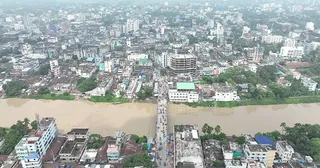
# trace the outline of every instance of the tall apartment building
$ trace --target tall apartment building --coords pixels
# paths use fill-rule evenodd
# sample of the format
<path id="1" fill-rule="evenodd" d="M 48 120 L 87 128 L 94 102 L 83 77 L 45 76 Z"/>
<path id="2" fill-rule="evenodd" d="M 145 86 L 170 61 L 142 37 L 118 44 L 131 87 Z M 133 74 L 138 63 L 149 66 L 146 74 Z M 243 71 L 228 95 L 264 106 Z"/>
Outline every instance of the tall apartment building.
<path id="1" fill-rule="evenodd" d="M 263 55 L 263 48 L 261 47 L 255 47 L 251 48 L 247 48 L 243 49 L 246 51 L 246 54 L 248 62 L 259 63 Z"/>
<path id="2" fill-rule="evenodd" d="M 169 57 L 167 52 L 162 52 L 164 53 L 160 53 L 162 54 L 158 56 L 158 61 L 157 59 L 159 65 L 163 68 L 166 68 L 168 65 L 168 57 Z"/>
<path id="3" fill-rule="evenodd" d="M 283 37 L 279 35 L 265 35 L 267 36 L 262 36 L 262 42 L 266 43 L 270 43 L 268 44 L 273 43 L 281 43 L 283 39 Z"/>
<path id="4" fill-rule="evenodd" d="M 17 156 L 21 163 L 23 167 L 24 168 L 42 168 L 42 158 L 46 153 L 50 145 L 58 133 L 58 130 L 54 118 L 44 118 L 39 122 L 39 126 L 38 130 L 32 130 L 27 136 L 23 137 L 15 147 L 16 152 Z"/>
<path id="5" fill-rule="evenodd" d="M 284 42 L 284 47 L 295 47 L 296 45 L 296 40 L 292 38 L 287 38 Z"/>
<path id="6" fill-rule="evenodd" d="M 175 74 L 188 73 L 195 74 L 195 73 L 197 69 L 196 60 L 197 60 L 195 56 L 191 54 L 171 54 L 168 61 L 169 63 L 169 65 L 168 65 L 171 71 Z"/>
<path id="7" fill-rule="evenodd" d="M 304 48 L 302 47 L 281 47 L 280 53 L 279 55 L 282 59 L 287 60 L 292 60 L 301 59 L 304 52 Z"/>
<path id="8" fill-rule="evenodd" d="M 128 19 L 126 25 L 126 31 L 127 33 L 131 31 L 135 32 L 139 30 L 139 25 L 140 23 L 138 19 Z"/>

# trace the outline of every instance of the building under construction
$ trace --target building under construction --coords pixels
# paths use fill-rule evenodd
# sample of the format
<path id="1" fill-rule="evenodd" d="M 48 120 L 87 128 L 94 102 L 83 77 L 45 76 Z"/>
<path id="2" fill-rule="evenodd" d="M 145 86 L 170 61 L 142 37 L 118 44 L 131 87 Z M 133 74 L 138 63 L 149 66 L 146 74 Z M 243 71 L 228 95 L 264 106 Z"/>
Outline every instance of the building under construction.
<path id="1" fill-rule="evenodd" d="M 197 60 L 195 55 L 190 54 L 172 54 L 169 59 L 169 67 L 170 69 L 173 74 L 181 74 L 188 73 L 195 74 L 197 69 L 196 60 Z"/>

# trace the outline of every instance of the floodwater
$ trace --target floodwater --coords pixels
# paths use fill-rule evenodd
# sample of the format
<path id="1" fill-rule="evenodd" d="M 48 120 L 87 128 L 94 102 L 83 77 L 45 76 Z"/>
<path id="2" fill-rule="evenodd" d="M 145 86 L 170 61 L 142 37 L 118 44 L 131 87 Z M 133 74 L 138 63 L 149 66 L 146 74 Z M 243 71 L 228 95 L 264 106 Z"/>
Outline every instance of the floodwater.
<path id="1" fill-rule="evenodd" d="M 107 103 L 94 103 L 86 101 L 67 101 L 57 100 L 53 101 L 43 100 L 13 99 L 0 99 L 0 126 L 5 127 L 9 127 L 18 120 L 23 120 L 26 116 L 31 120 L 35 119 L 36 112 L 42 117 L 55 117 L 59 129 L 61 133 L 66 133 L 73 127 L 89 127 L 91 133 L 98 133 L 104 135 L 113 135 L 116 130 L 120 130 L 129 133 L 141 135 L 153 136 L 155 131 L 156 109 L 156 104 L 146 103 L 131 103 L 115 105 Z M 279 126 L 281 122 L 286 122 L 288 126 L 297 123 L 307 123 L 314 124 L 320 122 L 319 104 L 285 105 L 255 106 L 250 106 L 231 108 L 193 108 L 180 104 L 169 104 L 169 132 L 171 132 L 173 124 L 197 124 L 201 127 L 205 122 L 213 126 L 220 125 L 223 132 L 229 135 L 245 133 L 254 134 L 257 132 L 263 132 L 275 130 L 280 130 Z"/>

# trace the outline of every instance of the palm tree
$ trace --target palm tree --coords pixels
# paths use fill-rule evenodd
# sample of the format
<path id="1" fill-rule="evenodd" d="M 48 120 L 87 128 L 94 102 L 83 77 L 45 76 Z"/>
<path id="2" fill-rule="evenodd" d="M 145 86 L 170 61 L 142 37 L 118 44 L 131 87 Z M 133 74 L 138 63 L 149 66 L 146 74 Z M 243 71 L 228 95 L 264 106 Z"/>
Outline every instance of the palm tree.
<path id="1" fill-rule="evenodd" d="M 24 118 L 24 119 L 23 121 L 24 125 L 28 127 L 30 123 L 30 120 L 28 118 Z"/>
<path id="2" fill-rule="evenodd" d="M 280 126 L 282 129 L 282 135 L 286 127 L 286 123 L 284 122 L 283 121 L 280 125 Z"/>
<path id="3" fill-rule="evenodd" d="M 221 131 L 221 127 L 222 126 L 218 125 L 215 127 L 215 131 L 218 135 Z"/>

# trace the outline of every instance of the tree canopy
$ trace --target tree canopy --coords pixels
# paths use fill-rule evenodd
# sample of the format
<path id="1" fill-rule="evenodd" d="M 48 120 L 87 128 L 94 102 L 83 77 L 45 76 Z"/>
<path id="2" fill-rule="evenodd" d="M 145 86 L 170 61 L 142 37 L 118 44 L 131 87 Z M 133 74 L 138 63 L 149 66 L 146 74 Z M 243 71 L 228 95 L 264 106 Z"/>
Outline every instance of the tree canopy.
<path id="1" fill-rule="evenodd" d="M 77 84 L 77 89 L 81 92 L 85 92 L 90 91 L 97 87 L 96 79 L 93 77 L 92 77 L 85 79 L 86 78 L 82 78 L 78 79 Z"/>
<path id="2" fill-rule="evenodd" d="M 136 95 L 139 101 L 140 100 L 144 100 L 153 96 L 153 89 L 152 87 L 144 86 L 146 87 L 142 87 L 140 91 L 136 93 Z"/>
<path id="3" fill-rule="evenodd" d="M 19 96 L 21 93 L 22 89 L 26 89 L 27 88 L 27 84 L 23 81 L 19 80 L 14 80 L 10 82 L 9 82 L 3 86 L 3 88 L 5 92 L 7 97 L 12 97 Z"/>
<path id="4" fill-rule="evenodd" d="M 23 136 L 28 134 L 30 130 L 29 127 L 30 120 L 26 118 L 25 117 L 24 121 L 17 121 L 17 123 L 13 125 L 5 132 L 4 133 L 4 141 L 3 145 L 0 150 L 0 154 L 10 154 L 13 150 L 14 148 L 21 139 Z"/>
<path id="5" fill-rule="evenodd" d="M 90 134 L 89 140 L 87 146 L 88 149 L 97 149 L 101 148 L 104 145 L 105 141 L 105 137 L 104 139 L 101 135 L 97 134 L 92 134 L 91 136 Z"/>
<path id="6" fill-rule="evenodd" d="M 151 168 L 155 167 L 155 165 L 152 161 L 152 158 L 145 153 L 137 153 L 139 154 L 132 155 L 127 157 L 122 160 L 122 166 L 125 167 L 129 167 L 127 168 L 132 167 L 141 166 Z"/>
<path id="7" fill-rule="evenodd" d="M 293 143 L 294 145 L 293 147 L 302 154 L 311 156 L 313 159 L 319 161 L 320 159 L 320 125 L 318 124 L 310 125 L 312 124 L 303 124 L 297 123 L 292 127 L 284 126 L 285 134 L 285 138 L 289 141 Z"/>

